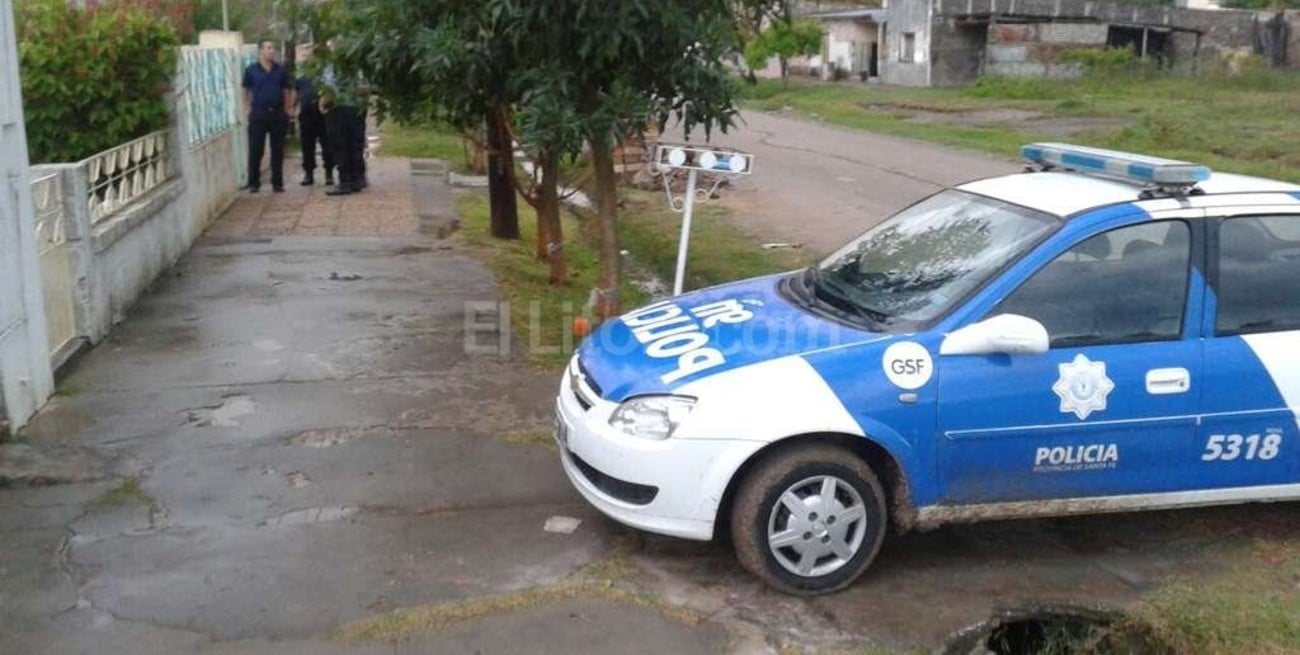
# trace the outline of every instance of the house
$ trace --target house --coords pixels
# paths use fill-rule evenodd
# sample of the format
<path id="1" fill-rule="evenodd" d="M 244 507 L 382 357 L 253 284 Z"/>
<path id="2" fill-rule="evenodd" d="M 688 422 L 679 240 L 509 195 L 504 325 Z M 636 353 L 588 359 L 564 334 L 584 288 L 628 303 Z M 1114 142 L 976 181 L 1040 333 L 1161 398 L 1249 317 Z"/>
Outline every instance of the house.
<path id="1" fill-rule="evenodd" d="M 1275 65 L 1297 65 L 1300 53 L 1300 16 L 1278 16 L 1250 11 L 1209 8 L 1215 0 L 1178 0 L 1179 6 L 1084 0 L 883 0 L 881 9 L 841 4 L 832 8 L 810 3 L 800 4 L 799 17 L 821 21 L 824 30 L 821 54 L 790 60 L 790 74 L 804 74 L 828 80 L 846 78 L 908 86 L 960 86 L 986 75 L 1067 78 L 1082 74 L 1082 65 L 1071 61 L 1070 51 L 1127 47 L 1139 58 L 1157 60 L 1166 66 L 1193 65 L 1204 57 L 1261 51 Z M 765 70 L 756 71 L 760 76 L 777 77 L 781 71 L 774 58 Z"/>
<path id="2" fill-rule="evenodd" d="M 1064 60 L 1066 51 L 1081 49 L 1130 48 L 1138 57 L 1155 58 L 1166 64 L 1190 63 L 1207 52 L 1253 49 L 1259 27 L 1254 11 L 1202 10 L 1170 6 L 1128 4 L 1090 0 L 890 0 L 886 13 L 880 76 L 885 83 L 912 86 L 954 86 L 970 83 L 982 75 L 1069 77 L 1081 74 L 1080 66 Z"/>
<path id="3" fill-rule="evenodd" d="M 808 62 L 809 72 L 825 79 L 851 77 L 863 80 L 879 76 L 880 44 L 883 40 L 885 21 L 887 10 L 876 8 L 863 9 L 853 9 L 817 14 L 808 17 L 819 19 L 823 26 L 822 53 Z"/>

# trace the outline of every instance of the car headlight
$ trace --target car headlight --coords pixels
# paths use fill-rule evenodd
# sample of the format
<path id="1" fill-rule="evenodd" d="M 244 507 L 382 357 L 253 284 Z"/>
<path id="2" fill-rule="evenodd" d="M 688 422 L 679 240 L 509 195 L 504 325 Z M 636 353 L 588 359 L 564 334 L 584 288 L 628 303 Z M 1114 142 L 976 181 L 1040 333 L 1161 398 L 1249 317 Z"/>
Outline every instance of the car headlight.
<path id="1" fill-rule="evenodd" d="M 696 402 L 694 398 L 680 396 L 658 395 L 637 397 L 626 400 L 615 410 L 609 421 L 610 425 L 622 432 L 632 436 L 660 440 L 669 438 L 690 411 Z"/>

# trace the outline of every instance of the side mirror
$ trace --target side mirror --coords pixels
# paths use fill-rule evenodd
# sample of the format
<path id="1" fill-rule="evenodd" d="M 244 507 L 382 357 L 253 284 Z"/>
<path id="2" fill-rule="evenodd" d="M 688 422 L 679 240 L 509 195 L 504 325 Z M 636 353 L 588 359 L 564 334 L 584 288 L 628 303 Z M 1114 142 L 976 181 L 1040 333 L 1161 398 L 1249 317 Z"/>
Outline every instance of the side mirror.
<path id="1" fill-rule="evenodd" d="M 946 336 L 940 347 L 940 355 L 1024 354 L 1046 353 L 1049 347 L 1049 337 L 1046 329 L 1038 320 L 1015 314 L 1001 314 L 956 330 Z"/>

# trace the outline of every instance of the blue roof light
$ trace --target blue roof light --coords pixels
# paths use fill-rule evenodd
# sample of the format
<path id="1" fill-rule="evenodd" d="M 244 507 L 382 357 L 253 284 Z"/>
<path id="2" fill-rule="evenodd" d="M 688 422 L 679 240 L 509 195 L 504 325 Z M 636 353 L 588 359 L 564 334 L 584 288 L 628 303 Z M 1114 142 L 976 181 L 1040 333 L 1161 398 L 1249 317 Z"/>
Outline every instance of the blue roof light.
<path id="1" fill-rule="evenodd" d="M 1208 179 L 1212 173 L 1209 168 L 1197 164 L 1124 152 L 1057 143 L 1034 143 L 1022 147 L 1022 154 L 1025 159 L 1035 163 L 1073 170 L 1084 173 L 1092 173 L 1162 186 L 1189 186 Z"/>

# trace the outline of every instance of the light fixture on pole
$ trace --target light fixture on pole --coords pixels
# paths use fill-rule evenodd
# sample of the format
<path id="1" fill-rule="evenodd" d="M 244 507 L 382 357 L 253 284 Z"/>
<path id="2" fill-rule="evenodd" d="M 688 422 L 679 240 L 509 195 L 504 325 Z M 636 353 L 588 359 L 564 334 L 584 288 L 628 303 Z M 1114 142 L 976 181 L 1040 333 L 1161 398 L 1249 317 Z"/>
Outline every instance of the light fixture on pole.
<path id="1" fill-rule="evenodd" d="M 730 150 L 722 150 L 686 144 L 658 143 L 655 148 L 652 166 L 662 177 L 670 208 L 683 214 L 673 290 L 673 295 L 680 295 L 683 291 L 685 270 L 694 206 L 697 194 L 702 198 L 708 199 L 724 181 L 751 173 L 753 158 L 751 154 Z M 673 198 L 670 175 L 673 170 L 687 170 L 687 182 L 685 192 L 681 198 Z M 697 191 L 697 176 L 701 171 L 717 176 L 710 189 Z"/>

